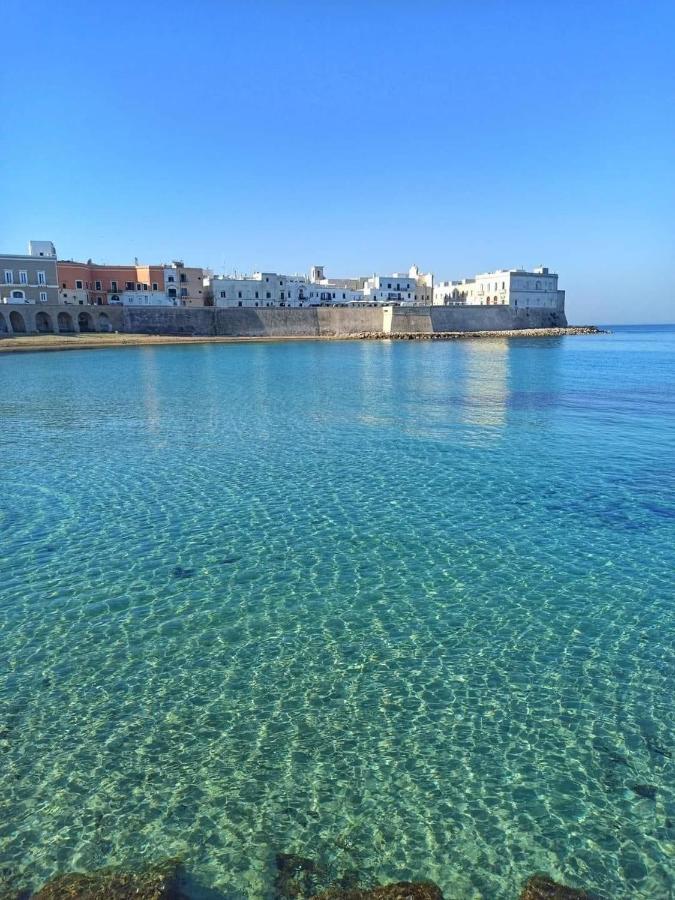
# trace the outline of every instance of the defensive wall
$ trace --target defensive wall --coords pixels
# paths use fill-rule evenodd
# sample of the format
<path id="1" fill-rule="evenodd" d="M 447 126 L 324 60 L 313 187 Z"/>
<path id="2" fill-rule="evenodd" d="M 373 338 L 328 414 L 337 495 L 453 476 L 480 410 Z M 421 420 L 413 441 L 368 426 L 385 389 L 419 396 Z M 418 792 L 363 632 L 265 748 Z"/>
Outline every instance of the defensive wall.
<path id="1" fill-rule="evenodd" d="M 0 338 L 25 334 L 65 334 L 115 331 L 135 334 L 253 337 L 347 337 L 367 333 L 430 334 L 443 332 L 484 331 L 500 331 L 535 328 L 564 327 L 568 324 L 563 310 L 535 309 L 516 309 L 506 306 L 483 306 L 449 307 L 442 306 L 408 307 L 221 308 L 89 306 L 53 304 L 1 304 L 0 309 Z"/>

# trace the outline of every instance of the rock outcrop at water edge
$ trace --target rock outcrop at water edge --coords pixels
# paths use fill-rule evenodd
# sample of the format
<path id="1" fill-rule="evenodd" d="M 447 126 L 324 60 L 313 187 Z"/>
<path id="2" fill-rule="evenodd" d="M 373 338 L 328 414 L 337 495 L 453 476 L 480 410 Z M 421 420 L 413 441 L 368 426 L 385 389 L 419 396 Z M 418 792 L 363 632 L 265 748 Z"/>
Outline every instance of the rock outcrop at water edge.
<path id="1" fill-rule="evenodd" d="M 583 890 L 572 888 L 558 883 L 545 874 L 535 874 L 526 881 L 520 896 L 520 900 L 593 900 L 592 895 Z"/>
<path id="2" fill-rule="evenodd" d="M 73 873 L 57 876 L 46 884 L 33 896 L 31 900 L 183 900 L 183 895 L 180 891 L 180 861 L 172 859 L 146 869 L 138 873 L 124 873 L 108 870 L 101 870 L 88 873 Z"/>

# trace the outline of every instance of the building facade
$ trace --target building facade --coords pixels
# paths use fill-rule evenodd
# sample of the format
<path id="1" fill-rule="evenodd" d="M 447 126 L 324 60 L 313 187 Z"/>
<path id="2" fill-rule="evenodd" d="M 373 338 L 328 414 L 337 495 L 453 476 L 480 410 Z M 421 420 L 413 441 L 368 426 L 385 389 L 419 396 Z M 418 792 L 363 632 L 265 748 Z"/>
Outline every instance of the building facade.
<path id="1" fill-rule="evenodd" d="M 332 297 L 333 290 L 324 285 L 310 282 L 304 275 L 285 275 L 268 272 L 259 272 L 251 275 L 241 276 L 230 275 L 208 276 L 203 280 L 208 292 L 208 300 L 218 307 L 304 307 L 325 302 L 333 302 Z"/>
<path id="2" fill-rule="evenodd" d="M 53 303 L 58 301 L 57 259 L 54 245 L 48 241 L 29 241 L 28 255 L 0 254 L 1 293 L 0 300 L 3 304 L 20 304 Z"/>
<path id="3" fill-rule="evenodd" d="M 205 274 L 203 269 L 196 267 L 186 267 L 182 260 L 174 260 L 171 265 L 164 268 L 164 279 L 166 295 L 169 300 L 175 300 L 177 306 L 204 306 L 205 296 L 204 278 Z"/>
<path id="4" fill-rule="evenodd" d="M 164 267 L 141 265 L 113 266 L 88 262 L 84 263 L 71 260 L 60 261 L 58 266 L 59 300 L 66 304 L 85 305 L 174 305 L 168 303 L 164 289 Z"/>
<path id="5" fill-rule="evenodd" d="M 204 306 L 203 269 L 194 267 L 186 267 L 182 261 L 175 261 L 170 265 L 135 265 L 117 266 L 67 260 L 58 262 L 59 300 L 65 304 L 84 305 L 176 306 Z"/>
<path id="6" fill-rule="evenodd" d="M 499 270 L 459 281 L 438 282 L 433 289 L 433 305 L 508 305 L 517 308 L 533 308 L 559 310 L 564 308 L 565 292 L 558 289 L 558 275 L 541 266 L 530 271 L 519 269 Z"/>

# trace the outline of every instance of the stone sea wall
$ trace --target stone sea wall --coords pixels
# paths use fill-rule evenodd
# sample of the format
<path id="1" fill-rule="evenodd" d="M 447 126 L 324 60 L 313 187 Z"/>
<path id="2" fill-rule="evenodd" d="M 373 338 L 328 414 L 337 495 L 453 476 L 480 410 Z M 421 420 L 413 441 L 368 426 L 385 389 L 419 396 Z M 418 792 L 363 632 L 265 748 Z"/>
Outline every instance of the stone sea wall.
<path id="1" fill-rule="evenodd" d="M 367 334 L 438 334 L 450 332 L 507 331 L 524 329 L 566 327 L 567 323 L 564 311 L 537 309 L 514 309 L 506 306 L 444 307 L 396 307 L 236 308 L 138 307 L 86 307 L 50 304 L 0 306 L 0 337 L 24 334 L 60 334 L 116 331 L 133 334 L 250 337 L 347 337 Z"/>

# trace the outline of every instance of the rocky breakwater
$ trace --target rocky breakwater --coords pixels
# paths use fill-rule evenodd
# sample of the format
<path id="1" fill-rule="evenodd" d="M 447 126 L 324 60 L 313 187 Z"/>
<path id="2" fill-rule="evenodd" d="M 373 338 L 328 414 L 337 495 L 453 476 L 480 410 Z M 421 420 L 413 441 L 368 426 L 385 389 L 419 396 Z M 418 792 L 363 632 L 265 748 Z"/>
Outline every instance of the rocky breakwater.
<path id="1" fill-rule="evenodd" d="M 474 338 L 512 338 L 555 337 L 575 335 L 587 335 L 608 334 L 609 332 L 594 326 L 571 326 L 567 327 L 559 327 L 526 329 L 455 332 L 363 332 L 355 335 L 358 339 L 367 340 L 381 340 L 444 341 Z"/>

